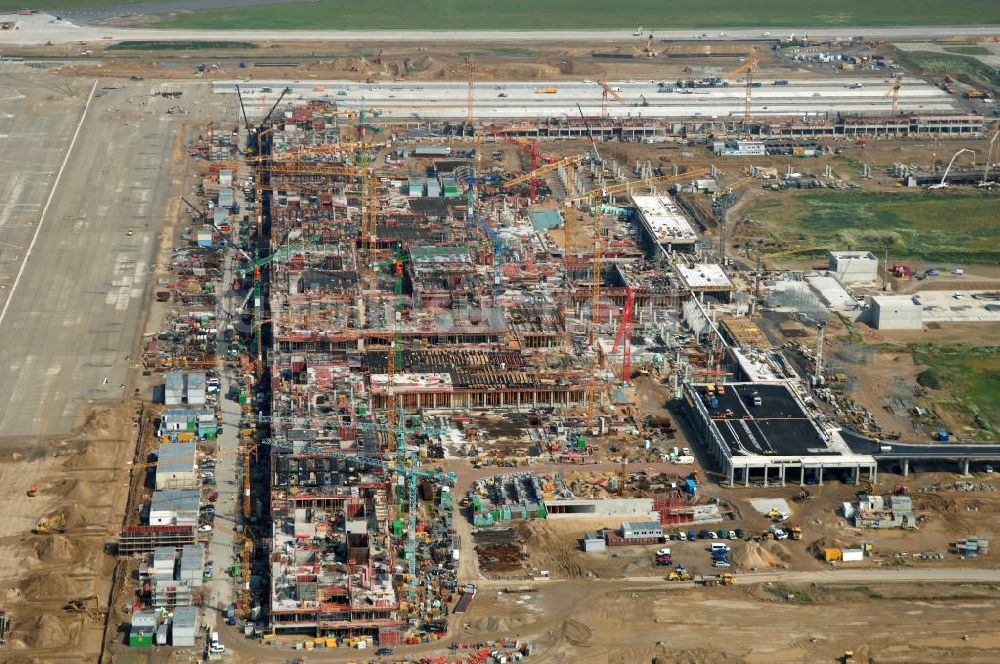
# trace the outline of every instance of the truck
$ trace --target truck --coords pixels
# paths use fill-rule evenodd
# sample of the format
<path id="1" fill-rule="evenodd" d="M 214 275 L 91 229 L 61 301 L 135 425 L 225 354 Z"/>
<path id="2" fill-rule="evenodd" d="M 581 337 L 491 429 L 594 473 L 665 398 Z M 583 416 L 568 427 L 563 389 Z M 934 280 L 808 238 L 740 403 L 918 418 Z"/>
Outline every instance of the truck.
<path id="1" fill-rule="evenodd" d="M 226 624 L 231 626 L 236 624 L 236 607 L 235 603 L 230 603 L 225 612 Z"/>
<path id="2" fill-rule="evenodd" d="M 557 93 L 557 88 L 553 87 L 538 87 L 540 88 L 535 88 L 534 92 L 537 94 L 553 94 Z"/>
<path id="3" fill-rule="evenodd" d="M 462 593 L 456 606 L 453 613 L 458 614 L 464 613 L 467 609 L 476 593 L 477 588 L 475 584 L 470 583 L 463 586 Z"/>
<path id="4" fill-rule="evenodd" d="M 706 586 L 731 585 L 735 585 L 735 579 L 732 573 L 727 572 L 719 575 L 716 574 L 700 575 L 698 581 L 701 585 Z"/>

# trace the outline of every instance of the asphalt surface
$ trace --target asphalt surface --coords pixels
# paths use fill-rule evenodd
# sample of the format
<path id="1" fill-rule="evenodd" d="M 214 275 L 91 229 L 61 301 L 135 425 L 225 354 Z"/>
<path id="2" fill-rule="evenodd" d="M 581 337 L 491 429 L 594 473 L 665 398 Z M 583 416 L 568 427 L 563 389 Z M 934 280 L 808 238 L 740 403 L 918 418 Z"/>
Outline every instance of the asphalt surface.
<path id="1" fill-rule="evenodd" d="M 0 264 L 0 283 L 9 298 L 0 322 L 0 363 L 6 379 L 0 383 L 0 433 L 4 436 L 37 436 L 66 435 L 73 428 L 81 404 L 118 402 L 127 390 L 129 356 L 136 352 L 149 289 L 149 277 L 169 186 L 169 161 L 181 116 L 165 113 L 176 101 L 159 98 L 147 100 L 148 83 L 98 82 L 86 116 L 79 122 L 94 80 L 71 82 L 75 96 L 55 95 L 68 81 L 37 72 L 8 75 L 0 80 L 0 100 L 24 89 L 30 101 L 38 91 L 39 102 L 27 109 L 0 103 L 12 118 L 0 119 L 5 159 L 0 187 L 0 222 L 27 224 L 27 231 L 6 233 L 0 224 L 0 241 L 13 243 L 22 257 L 16 271 Z M 205 118 L 210 118 L 218 101 L 209 98 Z M 198 100 L 185 101 L 197 110 Z"/>
<path id="2" fill-rule="evenodd" d="M 40 14 L 29 17 L 13 16 L 21 23 L 18 30 L 0 32 L 0 44 L 19 44 L 32 45 L 109 38 L 116 40 L 215 40 L 219 39 L 293 41 L 417 42 L 431 43 L 454 42 L 584 42 L 589 43 L 612 42 L 619 43 L 624 39 L 635 40 L 630 29 L 588 30 L 544 30 L 532 31 L 488 30 L 466 31 L 428 30 L 176 30 L 75 25 L 68 21 L 55 22 L 52 14 Z M 803 27 L 773 30 L 774 36 L 807 35 L 811 38 L 848 38 L 859 35 L 890 40 L 1000 35 L 1000 26 L 984 26 L 840 27 Z M 760 28 L 740 29 L 664 29 L 648 28 L 660 40 L 746 40 L 762 38 L 766 31 Z"/>
<path id="3" fill-rule="evenodd" d="M 129 131 L 123 131 L 126 122 L 108 117 L 113 107 L 127 105 L 126 93 L 117 90 L 104 95 L 99 82 L 94 82 L 94 97 L 64 160 L 64 168 L 57 166 L 54 175 L 45 177 L 49 187 L 46 198 L 33 220 L 35 231 L 25 250 L 26 259 L 12 282 L 0 325 L 0 365 L 8 371 L 0 387 L 0 431 L 9 436 L 60 435 L 70 432 L 80 403 L 89 400 L 121 399 L 126 381 L 127 361 L 141 323 L 149 264 L 155 244 L 155 224 L 162 199 L 166 158 L 172 138 L 171 124 L 156 118 L 134 121 Z M 22 154 L 30 164 L 32 143 L 38 130 L 29 123 L 17 123 L 18 138 L 27 142 Z"/>
<path id="4" fill-rule="evenodd" d="M 290 88 L 285 100 L 335 99 L 340 107 L 360 108 L 363 98 L 365 107 L 376 111 L 380 117 L 427 117 L 463 119 L 467 116 L 468 84 L 463 82 L 416 81 L 369 84 L 343 80 L 296 82 L 285 80 L 245 82 L 233 80 L 212 82 L 213 92 L 235 96 L 236 84 L 240 86 L 249 115 L 265 115 L 285 88 Z M 771 79 L 761 79 L 761 87 L 753 89 L 753 114 L 764 116 L 805 114 L 887 112 L 892 103 L 884 98 L 892 81 L 867 78 L 831 76 L 809 80 L 795 80 L 776 86 Z M 599 115 L 602 111 L 602 89 L 594 80 L 537 82 L 493 81 L 474 85 L 477 118 L 551 117 L 574 116 L 579 113 L 578 105 L 589 115 Z M 664 92 L 657 81 L 610 81 L 623 101 L 609 101 L 606 111 L 612 117 L 677 118 L 698 117 L 743 118 L 746 87 L 735 79 L 726 87 L 692 89 L 686 92 Z M 916 78 L 909 78 L 900 95 L 900 108 L 906 112 L 953 112 L 958 110 L 955 100 L 942 90 Z"/>

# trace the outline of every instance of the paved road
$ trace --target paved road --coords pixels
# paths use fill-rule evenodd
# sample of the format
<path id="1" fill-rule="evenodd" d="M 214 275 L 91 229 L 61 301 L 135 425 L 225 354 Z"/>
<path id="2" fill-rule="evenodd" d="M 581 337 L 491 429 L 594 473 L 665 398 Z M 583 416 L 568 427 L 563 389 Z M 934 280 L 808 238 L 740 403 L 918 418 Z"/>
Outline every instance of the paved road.
<path id="1" fill-rule="evenodd" d="M 928 567 L 918 568 L 839 569 L 812 571 L 780 571 L 740 574 L 735 575 L 737 585 L 750 585 L 775 582 L 798 584 L 805 583 L 839 584 L 920 583 L 1000 583 L 1000 569 L 971 568 Z M 689 588 L 694 584 L 681 582 L 666 583 L 661 577 L 626 577 L 619 579 L 590 579 L 587 583 L 612 585 L 633 584 L 669 588 Z M 535 585 L 507 580 L 480 580 L 479 586 L 489 588 Z M 542 589 L 545 585 L 563 583 L 562 579 L 542 583 Z M 580 583 L 574 579 L 572 583 Z"/>
<path id="2" fill-rule="evenodd" d="M 14 17 L 21 23 L 18 30 L 0 32 L 0 44 L 23 44 L 66 43 L 81 40 L 99 40 L 106 37 L 116 40 L 203 40 L 236 39 L 241 40 L 375 42 L 381 43 L 404 42 L 438 43 L 447 42 L 580 42 L 593 43 L 608 42 L 621 43 L 623 39 L 635 40 L 630 29 L 509 31 L 501 30 L 457 31 L 441 30 L 178 30 L 78 26 L 66 21 L 54 22 L 54 16 L 39 14 L 29 17 Z M 775 35 L 806 34 L 813 38 L 847 38 L 859 35 L 890 40 L 903 39 L 927 39 L 970 36 L 1000 36 L 1000 27 L 968 26 L 945 27 L 935 26 L 889 27 L 805 27 L 772 30 Z M 699 40 L 704 33 L 714 40 L 744 40 L 761 38 L 764 32 L 762 28 L 740 29 L 724 29 L 725 37 L 720 37 L 720 30 L 648 28 L 661 40 Z"/>

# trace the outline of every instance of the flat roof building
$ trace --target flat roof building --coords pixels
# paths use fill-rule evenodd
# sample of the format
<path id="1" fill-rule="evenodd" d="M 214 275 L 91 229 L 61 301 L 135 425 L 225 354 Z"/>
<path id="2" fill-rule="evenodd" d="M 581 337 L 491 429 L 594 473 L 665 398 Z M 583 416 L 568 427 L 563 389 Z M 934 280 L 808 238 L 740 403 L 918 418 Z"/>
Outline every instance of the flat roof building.
<path id="1" fill-rule="evenodd" d="M 923 321 L 923 306 L 917 303 L 912 296 L 896 295 L 878 295 L 870 297 L 869 310 L 869 319 L 873 327 L 879 329 L 917 330 L 922 329 Z"/>
<path id="2" fill-rule="evenodd" d="M 755 383 L 724 383 L 722 392 L 717 387 L 690 383 L 684 386 L 685 398 L 697 431 L 706 444 L 709 451 L 722 467 L 731 485 L 785 486 L 788 479 L 803 484 L 812 481 L 822 484 L 825 470 L 833 469 L 851 473 L 857 481 L 863 469 L 868 471 L 869 479 L 875 480 L 876 460 L 870 455 L 854 453 L 840 434 L 839 429 L 822 428 L 808 413 L 800 398 L 787 382 L 759 382 Z"/>
<path id="3" fill-rule="evenodd" d="M 860 283 L 869 283 L 877 280 L 878 264 L 878 258 L 870 251 L 829 251 L 828 269 L 835 278 L 843 284 Z"/>
<path id="4" fill-rule="evenodd" d="M 697 234 L 690 220 L 670 196 L 638 196 L 632 195 L 632 199 L 636 207 L 639 223 L 649 239 L 655 244 L 666 251 L 676 247 L 690 248 L 697 240 Z"/>

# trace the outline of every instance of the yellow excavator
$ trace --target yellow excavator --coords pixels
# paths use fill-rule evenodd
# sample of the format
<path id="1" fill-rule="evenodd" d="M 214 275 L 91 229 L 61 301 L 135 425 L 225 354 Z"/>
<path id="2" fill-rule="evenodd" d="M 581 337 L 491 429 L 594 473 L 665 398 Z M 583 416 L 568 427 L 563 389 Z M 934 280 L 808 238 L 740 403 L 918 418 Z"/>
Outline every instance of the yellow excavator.
<path id="1" fill-rule="evenodd" d="M 32 530 L 33 533 L 40 534 L 49 533 L 53 531 L 62 532 L 66 531 L 66 520 L 64 514 L 59 514 L 54 516 L 39 519 Z"/>

